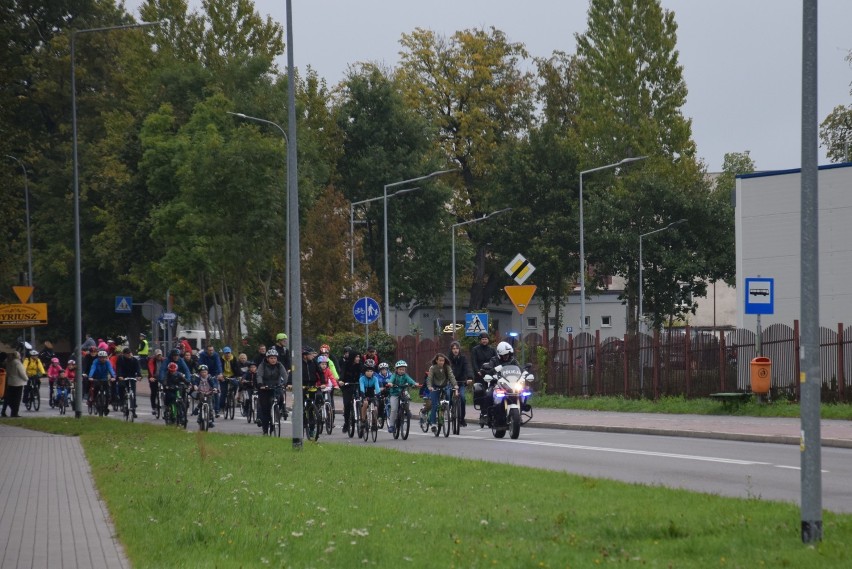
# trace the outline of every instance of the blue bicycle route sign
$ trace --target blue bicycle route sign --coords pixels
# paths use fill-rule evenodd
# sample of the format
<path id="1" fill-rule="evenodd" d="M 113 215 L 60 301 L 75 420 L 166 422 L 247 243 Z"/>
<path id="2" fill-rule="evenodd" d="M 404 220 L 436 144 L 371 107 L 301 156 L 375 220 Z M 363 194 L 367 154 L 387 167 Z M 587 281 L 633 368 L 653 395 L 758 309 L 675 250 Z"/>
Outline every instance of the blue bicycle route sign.
<path id="1" fill-rule="evenodd" d="M 373 323 L 378 319 L 380 312 L 379 305 L 377 301 L 369 297 L 363 297 L 358 299 L 353 306 L 353 316 L 358 323 L 365 324 L 369 324 Z"/>

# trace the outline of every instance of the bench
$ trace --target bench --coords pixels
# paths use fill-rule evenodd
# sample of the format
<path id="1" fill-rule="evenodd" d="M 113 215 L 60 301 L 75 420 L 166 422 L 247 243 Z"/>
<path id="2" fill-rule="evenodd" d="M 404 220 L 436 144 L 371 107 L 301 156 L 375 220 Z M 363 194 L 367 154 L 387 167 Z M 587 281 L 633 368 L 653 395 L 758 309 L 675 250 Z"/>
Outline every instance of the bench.
<path id="1" fill-rule="evenodd" d="M 752 393 L 732 392 L 728 392 L 724 393 L 716 393 L 710 394 L 710 398 L 721 402 L 726 409 L 734 410 L 742 403 L 749 401 L 752 397 Z"/>

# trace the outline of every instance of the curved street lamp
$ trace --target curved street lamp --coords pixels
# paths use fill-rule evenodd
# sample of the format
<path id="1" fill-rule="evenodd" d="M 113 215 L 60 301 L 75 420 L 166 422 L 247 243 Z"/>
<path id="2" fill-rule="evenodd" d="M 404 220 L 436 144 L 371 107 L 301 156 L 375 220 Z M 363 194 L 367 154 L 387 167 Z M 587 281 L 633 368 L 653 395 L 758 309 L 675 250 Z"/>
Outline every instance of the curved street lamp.
<path id="1" fill-rule="evenodd" d="M 27 286 L 33 287 L 32 250 L 30 219 L 29 194 L 28 187 L 28 179 L 26 167 L 22 161 L 16 157 L 7 154 L 6 157 L 17 162 L 21 169 L 24 177 L 25 186 L 24 190 L 27 240 L 28 263 Z M 30 344 L 35 348 L 36 341 L 35 336 L 35 327 L 30 327 Z M 31 303 L 35 298 L 30 298 Z"/>
<path id="2" fill-rule="evenodd" d="M 76 91 L 76 35 L 81 34 L 155 26 L 165 22 L 164 20 L 153 22 L 144 22 L 132 24 L 85 29 L 71 30 L 70 43 L 71 73 L 72 127 L 72 139 L 74 223 L 75 265 L 74 269 L 75 279 L 75 294 L 74 305 L 76 356 L 77 364 L 82 365 L 82 308 L 81 275 L 80 220 L 80 204 L 78 154 L 77 114 Z M 82 382 L 77 380 L 75 390 L 75 417 L 79 419 L 82 415 Z M 80 372 L 87 373 L 87 369 Z"/>
<path id="3" fill-rule="evenodd" d="M 385 312 L 384 317 L 386 334 L 389 334 L 389 270 L 388 247 L 388 212 L 387 207 L 388 189 L 394 187 L 432 178 L 444 174 L 458 171 L 458 168 L 436 171 L 426 175 L 402 181 L 390 183 L 385 185 L 383 194 L 384 202 L 383 208 L 384 220 L 384 280 Z"/>

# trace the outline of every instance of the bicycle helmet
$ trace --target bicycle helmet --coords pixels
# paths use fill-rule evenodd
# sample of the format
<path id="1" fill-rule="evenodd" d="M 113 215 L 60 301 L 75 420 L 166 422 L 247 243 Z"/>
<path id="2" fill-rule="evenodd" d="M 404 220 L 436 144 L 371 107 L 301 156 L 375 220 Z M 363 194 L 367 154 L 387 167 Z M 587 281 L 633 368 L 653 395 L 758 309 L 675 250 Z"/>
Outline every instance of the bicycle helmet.
<path id="1" fill-rule="evenodd" d="M 503 356 L 509 354 L 513 354 L 513 349 L 510 343 L 504 341 L 499 343 L 496 349 L 496 351 L 499 356 Z"/>
<path id="2" fill-rule="evenodd" d="M 108 355 L 106 351 L 105 350 L 101 350 L 97 353 L 97 357 L 108 357 Z"/>
<path id="3" fill-rule="evenodd" d="M 303 346 L 302 351 L 302 355 L 307 355 L 313 353 L 315 353 L 315 351 L 312 347 L 305 345 L 307 346 Z"/>
<path id="4" fill-rule="evenodd" d="M 327 363 L 329 362 L 329 358 L 328 357 L 324 355 L 320 355 L 317 359 L 317 363 Z"/>
<path id="5" fill-rule="evenodd" d="M 38 352 L 35 350 L 30 350 L 29 353 L 30 356 L 38 356 Z"/>
<path id="6" fill-rule="evenodd" d="M 282 340 L 288 338 L 286 334 L 282 332 L 276 335 L 276 341 Z"/>
<path id="7" fill-rule="evenodd" d="M 330 353 L 330 346 L 327 344 L 322 344 L 320 348 L 320 353 L 324 353 L 326 354 Z"/>
<path id="8" fill-rule="evenodd" d="M 378 366 L 379 371 L 380 370 L 385 369 L 389 369 L 389 364 L 385 362 L 381 362 Z"/>
<path id="9" fill-rule="evenodd" d="M 67 363 L 68 366 L 75 365 L 76 365 L 76 361 L 72 359 L 69 359 Z"/>
<path id="10" fill-rule="evenodd" d="M 171 357 L 176 355 L 180 357 L 180 353 L 179 349 L 175 348 L 169 352 L 169 356 Z"/>
<path id="11" fill-rule="evenodd" d="M 51 360 L 51 363 L 54 364 L 59 364 L 59 359 L 57 357 L 53 357 Z"/>
<path id="12" fill-rule="evenodd" d="M 278 353 L 277 350 L 273 349 L 269 349 L 266 353 L 265 355 L 267 358 L 270 357 L 278 357 Z"/>
<path id="13" fill-rule="evenodd" d="M 394 369 L 401 368 L 407 368 L 407 362 L 404 360 L 400 360 L 398 361 L 397 361 L 394 367 L 396 368 Z"/>
<path id="14" fill-rule="evenodd" d="M 173 373 L 177 371 L 178 367 L 176 363 L 172 362 L 167 366 L 168 371 Z"/>
<path id="15" fill-rule="evenodd" d="M 203 364 L 198 366 L 198 371 L 208 371 L 208 366 Z M 171 363 L 173 364 L 169 364 L 170 366 L 174 364 L 176 366 L 178 365 L 175 363 Z"/>
<path id="16" fill-rule="evenodd" d="M 363 370 L 366 371 L 375 371 L 375 361 L 371 359 L 367 359 L 364 364 L 363 366 Z"/>

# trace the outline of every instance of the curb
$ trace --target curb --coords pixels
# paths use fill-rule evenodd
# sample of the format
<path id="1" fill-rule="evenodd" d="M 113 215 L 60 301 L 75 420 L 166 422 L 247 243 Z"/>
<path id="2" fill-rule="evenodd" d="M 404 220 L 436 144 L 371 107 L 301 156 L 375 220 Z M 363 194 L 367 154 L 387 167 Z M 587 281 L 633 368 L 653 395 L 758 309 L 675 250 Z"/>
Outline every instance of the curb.
<path id="1" fill-rule="evenodd" d="M 778 444 L 799 445 L 801 440 L 797 437 L 782 435 L 762 435 L 742 433 L 733 433 L 709 431 L 690 431 L 656 428 L 572 424 L 530 421 L 529 425 L 533 427 L 547 429 L 634 434 L 641 434 L 645 435 L 711 439 Z M 823 438 L 821 442 L 821 447 L 827 447 L 852 449 L 852 440 Z"/>

